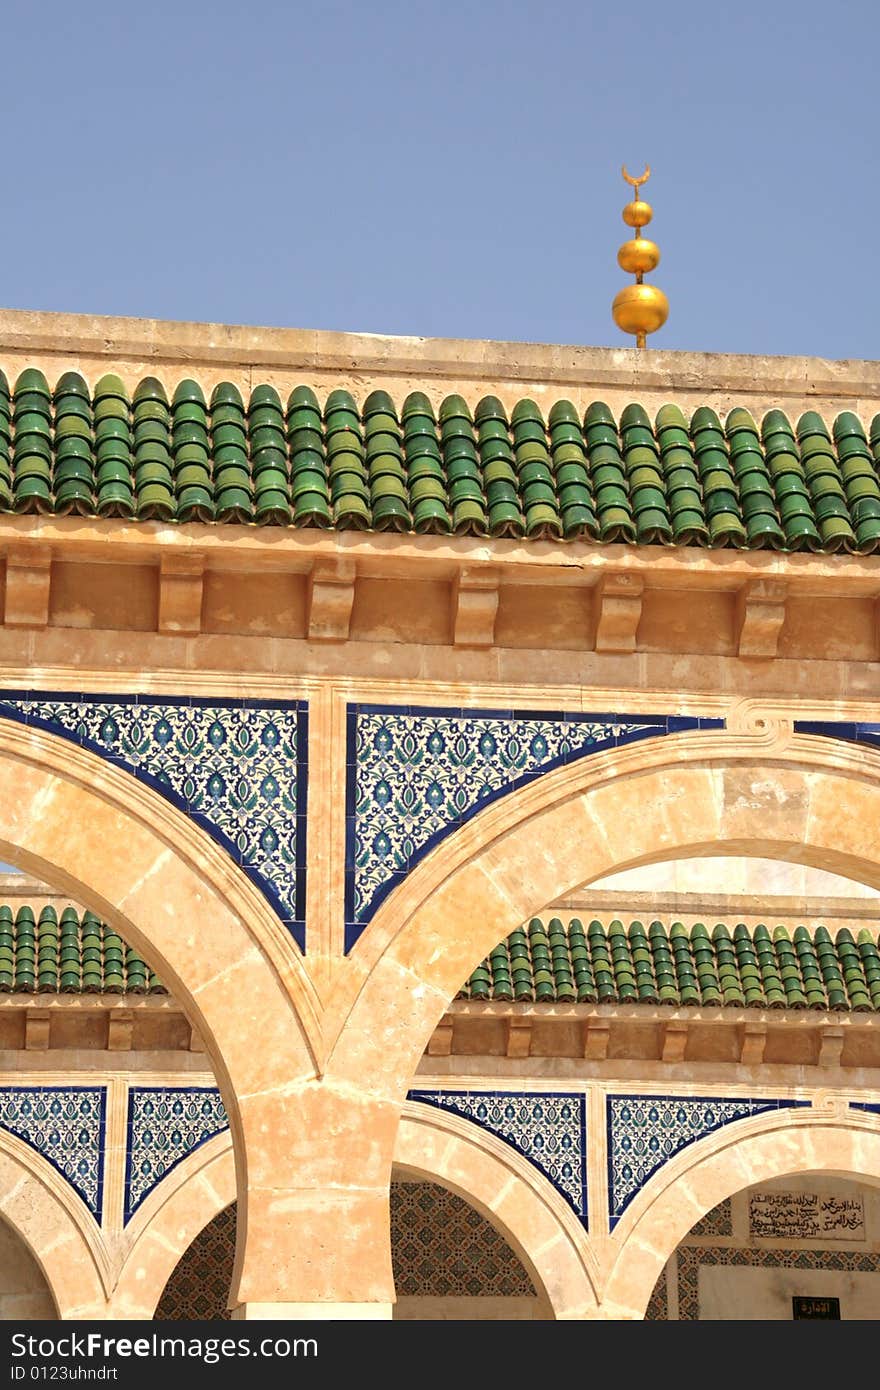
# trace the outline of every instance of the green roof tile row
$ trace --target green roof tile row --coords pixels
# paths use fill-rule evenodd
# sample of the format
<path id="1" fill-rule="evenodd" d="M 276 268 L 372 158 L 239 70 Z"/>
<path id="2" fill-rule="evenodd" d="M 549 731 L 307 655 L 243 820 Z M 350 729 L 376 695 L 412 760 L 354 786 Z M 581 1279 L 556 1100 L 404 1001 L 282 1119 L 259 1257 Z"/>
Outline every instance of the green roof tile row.
<path id="1" fill-rule="evenodd" d="M 876 934 L 863 928 L 856 937 L 845 927 L 833 936 L 823 926 L 816 929 L 756 926 L 695 925 L 631 922 L 628 929 L 618 918 L 608 923 L 554 917 L 546 923 L 536 917 L 499 944 L 473 973 L 458 998 L 502 1002 L 649 1004 L 868 1011 L 880 1011 L 880 951 Z"/>
<path id="2" fill-rule="evenodd" d="M 43 907 L 37 919 L 31 906 L 20 906 L 14 914 L 11 907 L 4 905 L 0 907 L 0 992 L 125 993 L 166 993 L 164 987 L 139 954 L 89 910 L 80 914 L 72 907 L 64 908 L 59 916 L 52 906 Z"/>
<path id="3" fill-rule="evenodd" d="M 546 416 L 532 399 L 519 400 L 508 415 L 498 398 L 486 395 L 472 411 L 461 395 L 447 395 L 436 414 L 426 394 L 412 391 L 399 408 L 384 390 L 373 390 L 360 404 L 345 390 L 332 390 L 322 404 L 307 386 L 295 387 L 284 404 L 272 385 L 255 385 L 246 402 L 233 383 L 219 383 L 207 398 L 196 380 L 182 379 L 168 393 L 158 378 L 146 377 L 129 396 L 120 376 L 107 373 L 91 389 L 81 375 L 66 371 L 52 389 L 42 371 L 28 367 L 11 389 L 0 371 L 0 510 L 145 519 L 297 525 L 424 533 L 868 553 L 880 548 L 880 413 L 866 429 L 855 413 L 843 411 L 830 426 L 812 410 L 793 420 L 773 409 L 758 423 L 746 409 L 733 409 L 723 421 L 707 406 L 688 417 L 675 405 L 663 405 L 653 422 L 640 404 L 630 404 L 617 420 L 605 404 L 595 401 L 581 416 L 569 400 L 556 400 Z"/>

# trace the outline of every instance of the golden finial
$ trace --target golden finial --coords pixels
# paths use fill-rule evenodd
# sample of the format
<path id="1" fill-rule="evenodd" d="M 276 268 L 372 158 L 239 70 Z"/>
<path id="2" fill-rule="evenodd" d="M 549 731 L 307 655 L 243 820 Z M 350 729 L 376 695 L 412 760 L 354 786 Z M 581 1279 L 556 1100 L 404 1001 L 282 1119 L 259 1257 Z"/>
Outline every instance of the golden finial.
<path id="1" fill-rule="evenodd" d="M 635 335 L 637 349 L 646 347 L 646 335 L 659 329 L 668 317 L 669 305 L 665 294 L 656 286 L 643 283 L 643 274 L 655 269 L 660 259 L 660 252 L 655 242 L 642 236 L 641 229 L 650 223 L 654 212 L 651 205 L 640 198 L 640 188 L 649 179 L 651 172 L 650 166 L 646 164 L 644 173 L 637 178 L 630 175 L 624 165 L 622 169 L 623 179 L 634 189 L 634 198 L 625 207 L 622 214 L 625 224 L 635 230 L 634 238 L 624 243 L 618 251 L 618 263 L 625 272 L 635 274 L 636 283 L 621 290 L 614 299 L 612 309 L 614 320 L 621 330 Z"/>

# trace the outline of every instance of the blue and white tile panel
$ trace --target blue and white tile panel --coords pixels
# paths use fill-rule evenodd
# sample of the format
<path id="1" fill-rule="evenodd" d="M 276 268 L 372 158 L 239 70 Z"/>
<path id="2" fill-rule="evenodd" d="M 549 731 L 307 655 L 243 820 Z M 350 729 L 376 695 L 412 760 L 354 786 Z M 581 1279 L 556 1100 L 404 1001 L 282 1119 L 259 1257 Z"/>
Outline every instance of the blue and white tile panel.
<path id="1" fill-rule="evenodd" d="M 99 1224 L 102 1218 L 104 1157 L 106 1125 L 106 1091 L 104 1087 L 52 1086 L 38 1087 L 0 1087 L 0 1127 L 22 1140 L 49 1162 L 76 1191 Z"/>
<path id="2" fill-rule="evenodd" d="M 723 720 L 649 715 L 592 714 L 353 704 L 348 707 L 346 793 L 346 951 L 351 949 L 385 898 L 438 843 L 495 800 L 563 764 L 634 741 L 689 730 L 721 727 Z"/>
<path id="3" fill-rule="evenodd" d="M 588 1224 L 586 1143 L 586 1099 L 584 1095 L 555 1092 L 527 1092 L 466 1090 L 411 1090 L 408 1099 L 453 1112 L 495 1135 L 523 1155 L 551 1182 L 577 1214 L 586 1230 Z"/>
<path id="4" fill-rule="evenodd" d="M 124 1213 L 124 1223 L 128 1222 L 153 1189 L 188 1155 L 217 1134 L 228 1128 L 228 1120 L 219 1090 L 209 1087 L 133 1087 L 129 1089 L 127 1125 Z"/>
<path id="5" fill-rule="evenodd" d="M 306 815 L 308 718 L 306 702 L 155 697 L 12 691 L 0 691 L 0 716 L 42 729 L 69 740 L 114 763 L 164 796 L 210 834 L 260 889 L 303 950 L 305 946 Z"/>
<path id="6" fill-rule="evenodd" d="M 809 1106 L 811 1102 L 786 1099 L 770 1099 L 610 1094 L 606 1101 L 609 1224 L 612 1229 L 641 1189 L 662 1166 L 685 1148 L 729 1124 L 771 1111 Z"/>

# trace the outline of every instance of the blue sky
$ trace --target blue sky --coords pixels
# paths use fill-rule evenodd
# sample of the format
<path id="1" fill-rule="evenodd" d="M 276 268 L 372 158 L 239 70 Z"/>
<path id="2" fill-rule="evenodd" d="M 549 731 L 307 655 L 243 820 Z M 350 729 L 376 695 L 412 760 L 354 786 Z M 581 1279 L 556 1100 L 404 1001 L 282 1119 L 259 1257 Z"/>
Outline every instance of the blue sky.
<path id="1" fill-rule="evenodd" d="M 0 111 L 7 152 L 0 240 L 1 303 L 13 307 L 370 331 L 607 345 L 628 343 L 610 320 L 610 301 L 626 279 L 615 264 L 625 196 L 619 165 L 655 169 L 649 188 L 663 260 L 655 278 L 672 301 L 669 323 L 652 341 L 665 348 L 877 358 L 878 273 L 870 252 L 878 211 L 876 84 L 880 5 L 863 0 L 627 3 L 473 0 L 228 4 L 169 0 L 25 4 L 3 5 Z"/>

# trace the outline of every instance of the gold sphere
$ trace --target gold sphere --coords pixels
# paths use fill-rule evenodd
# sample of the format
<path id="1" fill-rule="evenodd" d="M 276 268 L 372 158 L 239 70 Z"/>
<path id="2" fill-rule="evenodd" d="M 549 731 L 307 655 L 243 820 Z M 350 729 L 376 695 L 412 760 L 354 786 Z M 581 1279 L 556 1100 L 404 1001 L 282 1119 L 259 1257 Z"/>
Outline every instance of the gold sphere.
<path id="1" fill-rule="evenodd" d="M 654 270 L 660 261 L 660 249 L 652 240 L 640 237 L 626 242 L 621 246 L 617 254 L 618 263 L 625 272 L 636 274 L 643 274 Z"/>
<path id="2" fill-rule="evenodd" d="M 637 284 L 624 287 L 616 296 L 613 302 L 612 311 L 615 322 L 623 332 L 634 335 L 652 333 L 661 327 L 668 317 L 669 306 L 666 294 L 653 284 Z"/>
<path id="3" fill-rule="evenodd" d="M 653 209 L 649 203 L 640 199 L 636 199 L 627 204 L 623 209 L 622 217 L 626 225 L 635 228 L 646 226 L 652 219 Z"/>

